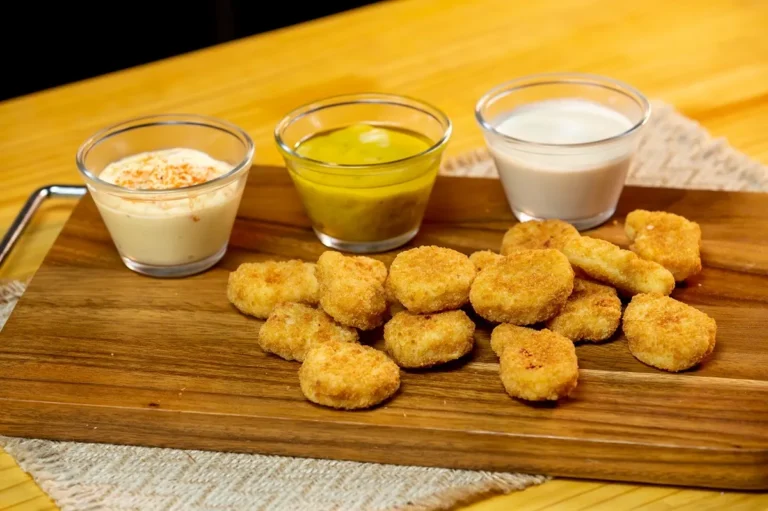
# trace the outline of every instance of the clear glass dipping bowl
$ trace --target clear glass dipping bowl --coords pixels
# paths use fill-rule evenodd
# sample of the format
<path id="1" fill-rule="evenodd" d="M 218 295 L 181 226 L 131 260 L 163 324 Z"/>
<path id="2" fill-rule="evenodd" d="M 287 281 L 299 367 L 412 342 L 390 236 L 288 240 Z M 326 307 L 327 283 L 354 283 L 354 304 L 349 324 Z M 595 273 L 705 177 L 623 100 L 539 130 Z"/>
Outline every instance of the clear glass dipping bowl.
<path id="1" fill-rule="evenodd" d="M 482 129 L 489 151 L 495 162 L 511 209 L 519 221 L 556 218 L 570 223 L 580 230 L 590 229 L 608 220 L 614 214 L 633 157 L 639 143 L 639 136 L 651 113 L 650 104 L 643 94 L 629 85 L 607 77 L 581 73 L 548 73 L 522 77 L 502 84 L 489 91 L 478 101 L 475 111 L 476 120 Z M 540 127 L 538 133 L 510 136 L 501 125 L 516 114 L 527 115 L 548 104 L 550 113 L 538 114 L 537 122 L 549 127 L 549 137 L 564 137 L 557 130 L 569 130 L 571 136 L 582 129 L 581 135 L 601 133 L 598 137 L 574 143 L 532 141 L 546 130 Z M 563 109 L 558 115 L 561 124 L 553 123 L 552 107 L 558 105 Z M 581 107 L 580 118 L 574 113 L 574 105 L 577 112 Z M 588 126 L 588 122 L 603 124 Z"/>
<path id="2" fill-rule="evenodd" d="M 390 250 L 409 242 L 418 232 L 452 127 L 449 118 L 437 108 L 417 100 L 397 95 L 367 93 L 332 97 L 303 106 L 291 112 L 277 124 L 275 131 L 275 139 L 317 236 L 322 243 L 331 248 L 356 253 L 369 253 Z M 357 165 L 344 165 L 315 160 L 299 155 L 295 150 L 303 141 L 317 134 L 361 123 L 410 131 L 425 136 L 432 145 L 421 153 L 393 162 Z"/>
<path id="3" fill-rule="evenodd" d="M 124 264 L 133 271 L 155 277 L 183 277 L 204 271 L 216 264 L 225 254 L 254 153 L 254 144 L 245 131 L 225 121 L 205 116 L 168 114 L 132 119 L 101 130 L 84 142 L 77 152 L 76 162 Z M 98 175 L 112 162 L 141 153 L 177 148 L 191 149 L 203 152 L 215 159 L 232 166 L 230 171 L 212 180 L 187 187 L 163 190 L 138 190 L 121 187 L 101 180 Z"/>

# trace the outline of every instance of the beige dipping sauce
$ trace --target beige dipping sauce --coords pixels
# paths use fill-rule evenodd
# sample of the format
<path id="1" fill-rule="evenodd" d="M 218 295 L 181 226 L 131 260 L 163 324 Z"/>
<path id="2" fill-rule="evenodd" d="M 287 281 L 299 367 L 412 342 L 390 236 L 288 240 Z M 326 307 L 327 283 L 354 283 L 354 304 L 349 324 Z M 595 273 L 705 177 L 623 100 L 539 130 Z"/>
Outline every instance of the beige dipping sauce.
<path id="1" fill-rule="evenodd" d="M 152 198 L 131 198 L 102 193 L 94 197 L 99 210 L 117 248 L 121 255 L 145 264 L 161 266 L 179 265 L 201 260 L 213 255 L 226 246 L 238 207 L 242 188 L 236 182 L 216 189 L 199 191 L 194 189 L 182 194 Z M 232 165 L 212 158 L 205 153 L 193 149 L 177 148 L 133 155 L 109 164 L 99 175 L 100 180 L 125 188 L 137 190 L 174 190 L 211 181 L 232 170 Z"/>
<path id="2" fill-rule="evenodd" d="M 489 148 L 497 166 L 509 203 L 518 211 L 536 218 L 556 218 L 573 222 L 594 217 L 614 208 L 624 185 L 636 141 L 620 138 L 582 147 L 568 147 L 567 144 L 582 144 L 609 139 L 632 129 L 633 123 L 621 113 L 594 102 L 578 99 L 559 99 L 531 103 L 514 109 L 510 113 L 496 121 L 495 128 L 498 132 L 522 141 L 543 144 L 557 144 L 562 146 L 532 146 L 495 137 L 489 140 Z"/>

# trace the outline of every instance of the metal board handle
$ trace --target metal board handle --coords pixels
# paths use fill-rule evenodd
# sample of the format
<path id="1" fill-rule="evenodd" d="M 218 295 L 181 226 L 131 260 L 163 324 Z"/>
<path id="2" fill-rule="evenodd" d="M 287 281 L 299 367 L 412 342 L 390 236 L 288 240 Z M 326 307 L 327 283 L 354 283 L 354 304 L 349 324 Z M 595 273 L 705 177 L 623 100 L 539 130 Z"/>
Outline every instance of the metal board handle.
<path id="1" fill-rule="evenodd" d="M 10 254 L 13 248 L 20 238 L 24 231 L 31 221 L 35 213 L 46 199 L 51 198 L 79 198 L 85 195 L 87 191 L 86 186 L 80 185 L 48 185 L 40 188 L 31 194 L 22 208 L 14 220 L 0 243 L 0 268 Z"/>

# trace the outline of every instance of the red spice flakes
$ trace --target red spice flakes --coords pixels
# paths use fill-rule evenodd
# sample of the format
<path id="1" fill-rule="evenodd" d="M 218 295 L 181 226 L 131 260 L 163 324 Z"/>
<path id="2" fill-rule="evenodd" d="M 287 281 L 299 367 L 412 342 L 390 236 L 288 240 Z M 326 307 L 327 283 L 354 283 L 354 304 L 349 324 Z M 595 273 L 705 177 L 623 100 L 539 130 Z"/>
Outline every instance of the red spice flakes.
<path id="1" fill-rule="evenodd" d="M 201 184 L 216 178 L 225 173 L 229 170 L 228 166 L 222 162 L 214 160 L 204 153 L 190 150 L 171 150 L 143 154 L 121 160 L 108 166 L 102 174 L 102 178 L 119 186 L 126 188 L 140 190 L 165 190 L 183 188 Z"/>

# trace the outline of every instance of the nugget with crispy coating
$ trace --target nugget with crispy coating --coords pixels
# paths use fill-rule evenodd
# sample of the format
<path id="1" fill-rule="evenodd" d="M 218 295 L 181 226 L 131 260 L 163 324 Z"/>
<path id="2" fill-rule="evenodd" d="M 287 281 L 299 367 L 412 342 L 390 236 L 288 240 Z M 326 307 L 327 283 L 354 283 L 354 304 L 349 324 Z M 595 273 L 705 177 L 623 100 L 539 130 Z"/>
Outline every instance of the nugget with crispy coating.
<path id="1" fill-rule="evenodd" d="M 387 310 L 387 300 L 383 284 L 386 278 L 386 268 L 384 264 L 374 259 L 360 256 L 345 256 L 335 251 L 325 251 L 319 258 L 317 264 L 317 277 L 320 288 L 320 297 L 319 302 L 322 309 L 340 324 L 366 330 L 376 328 L 382 324 Z"/>
<path id="2" fill-rule="evenodd" d="M 518 325 L 528 325 L 549 319 L 560 311 L 573 289 L 574 273 L 566 257 L 560 252 L 554 249 L 543 249 L 515 252 L 479 272 L 470 290 L 470 301 L 478 315 L 490 321 L 511 323 Z"/>
<path id="3" fill-rule="evenodd" d="M 307 353 L 304 361 L 299 370 L 299 381 L 302 392 L 308 400 L 317 404 L 340 409 L 360 409 L 374 406 L 391 397 L 400 387 L 400 371 L 397 365 L 384 353 L 373 348 L 355 343 L 347 343 L 332 341 L 313 345 Z"/>
<path id="4" fill-rule="evenodd" d="M 550 219 L 546 220 L 534 220 L 518 223 L 507 231 L 503 238 L 500 252 L 504 256 L 516 251 L 530 249 L 545 249 L 549 248 L 561 250 L 565 243 L 571 239 L 579 236 L 578 230 L 570 224 L 557 219 Z"/>
<path id="5" fill-rule="evenodd" d="M 500 376 L 505 389 L 510 396 L 531 401 L 554 400 L 568 396 L 577 386 L 579 371 L 575 348 L 572 341 L 561 335 L 545 329 L 540 331 L 507 324 L 496 326 L 492 333 L 491 343 L 500 358 Z"/>
<path id="6" fill-rule="evenodd" d="M 637 294 L 625 310 L 622 326 L 631 353 L 640 361 L 646 364 L 666 371 L 675 372 L 686 370 L 698 364 L 713 352 L 715 346 L 717 329 L 715 320 L 703 312 L 669 297 L 650 294 Z"/>
<path id="7" fill-rule="evenodd" d="M 642 259 L 635 253 L 621 248 L 607 241 L 584 236 L 569 241 L 562 250 L 572 265 L 582 271 L 595 280 L 609 284 L 624 294 L 631 296 L 640 293 L 656 293 L 667 295 L 671 293 L 675 285 L 675 280 L 671 273 L 660 264 Z"/>
<path id="8" fill-rule="evenodd" d="M 264 325 L 260 329 L 258 337 L 258 344 L 264 351 L 275 354 L 287 360 L 302 361 L 309 347 L 316 343 L 334 340 L 345 342 L 357 342 L 358 334 L 355 329 L 338 324 L 329 316 L 325 312 L 303 304 L 283 302 L 275 306 Z"/>
<path id="9" fill-rule="evenodd" d="M 474 336 L 475 325 L 464 311 L 456 310 L 424 315 L 419 315 L 406 311 L 397 313 L 384 327 L 384 337 L 386 350 L 398 365 L 405 368 L 420 368 L 433 366 L 458 359 L 470 352 L 474 345 Z"/>
<path id="10" fill-rule="evenodd" d="M 230 302 L 243 313 L 263 319 L 267 318 L 276 304 L 285 301 L 314 305 L 318 303 L 319 293 L 319 288 L 315 273 L 315 265 L 297 260 L 273 261 L 241 264 L 228 278 L 227 295 Z"/>
<path id="11" fill-rule="evenodd" d="M 585 341 L 598 342 L 610 338 L 619 326 L 622 313 L 622 305 L 615 288 L 580 278 L 575 278 L 574 283 L 574 289 L 561 311 L 546 323 L 547 328 L 574 341 Z"/>
<path id="12" fill-rule="evenodd" d="M 629 239 L 633 242 L 629 248 L 642 258 L 659 263 L 672 273 L 676 281 L 681 281 L 700 272 L 702 267 L 700 254 L 701 236 L 701 229 L 699 225 L 681 216 L 666 212 L 657 211 L 635 210 L 628 214 L 625 221 L 625 231 Z"/>
<path id="13" fill-rule="evenodd" d="M 504 256 L 488 250 L 480 251 L 472 253 L 469 257 L 470 261 L 474 264 L 478 272 L 487 267 L 501 260 Z"/>
<path id="14" fill-rule="evenodd" d="M 399 253 L 391 264 L 387 283 L 395 298 L 410 311 L 416 313 L 429 313 L 457 309 L 467 303 L 471 286 L 476 274 L 475 267 L 466 255 L 451 249 L 434 246 L 422 246 Z"/>

